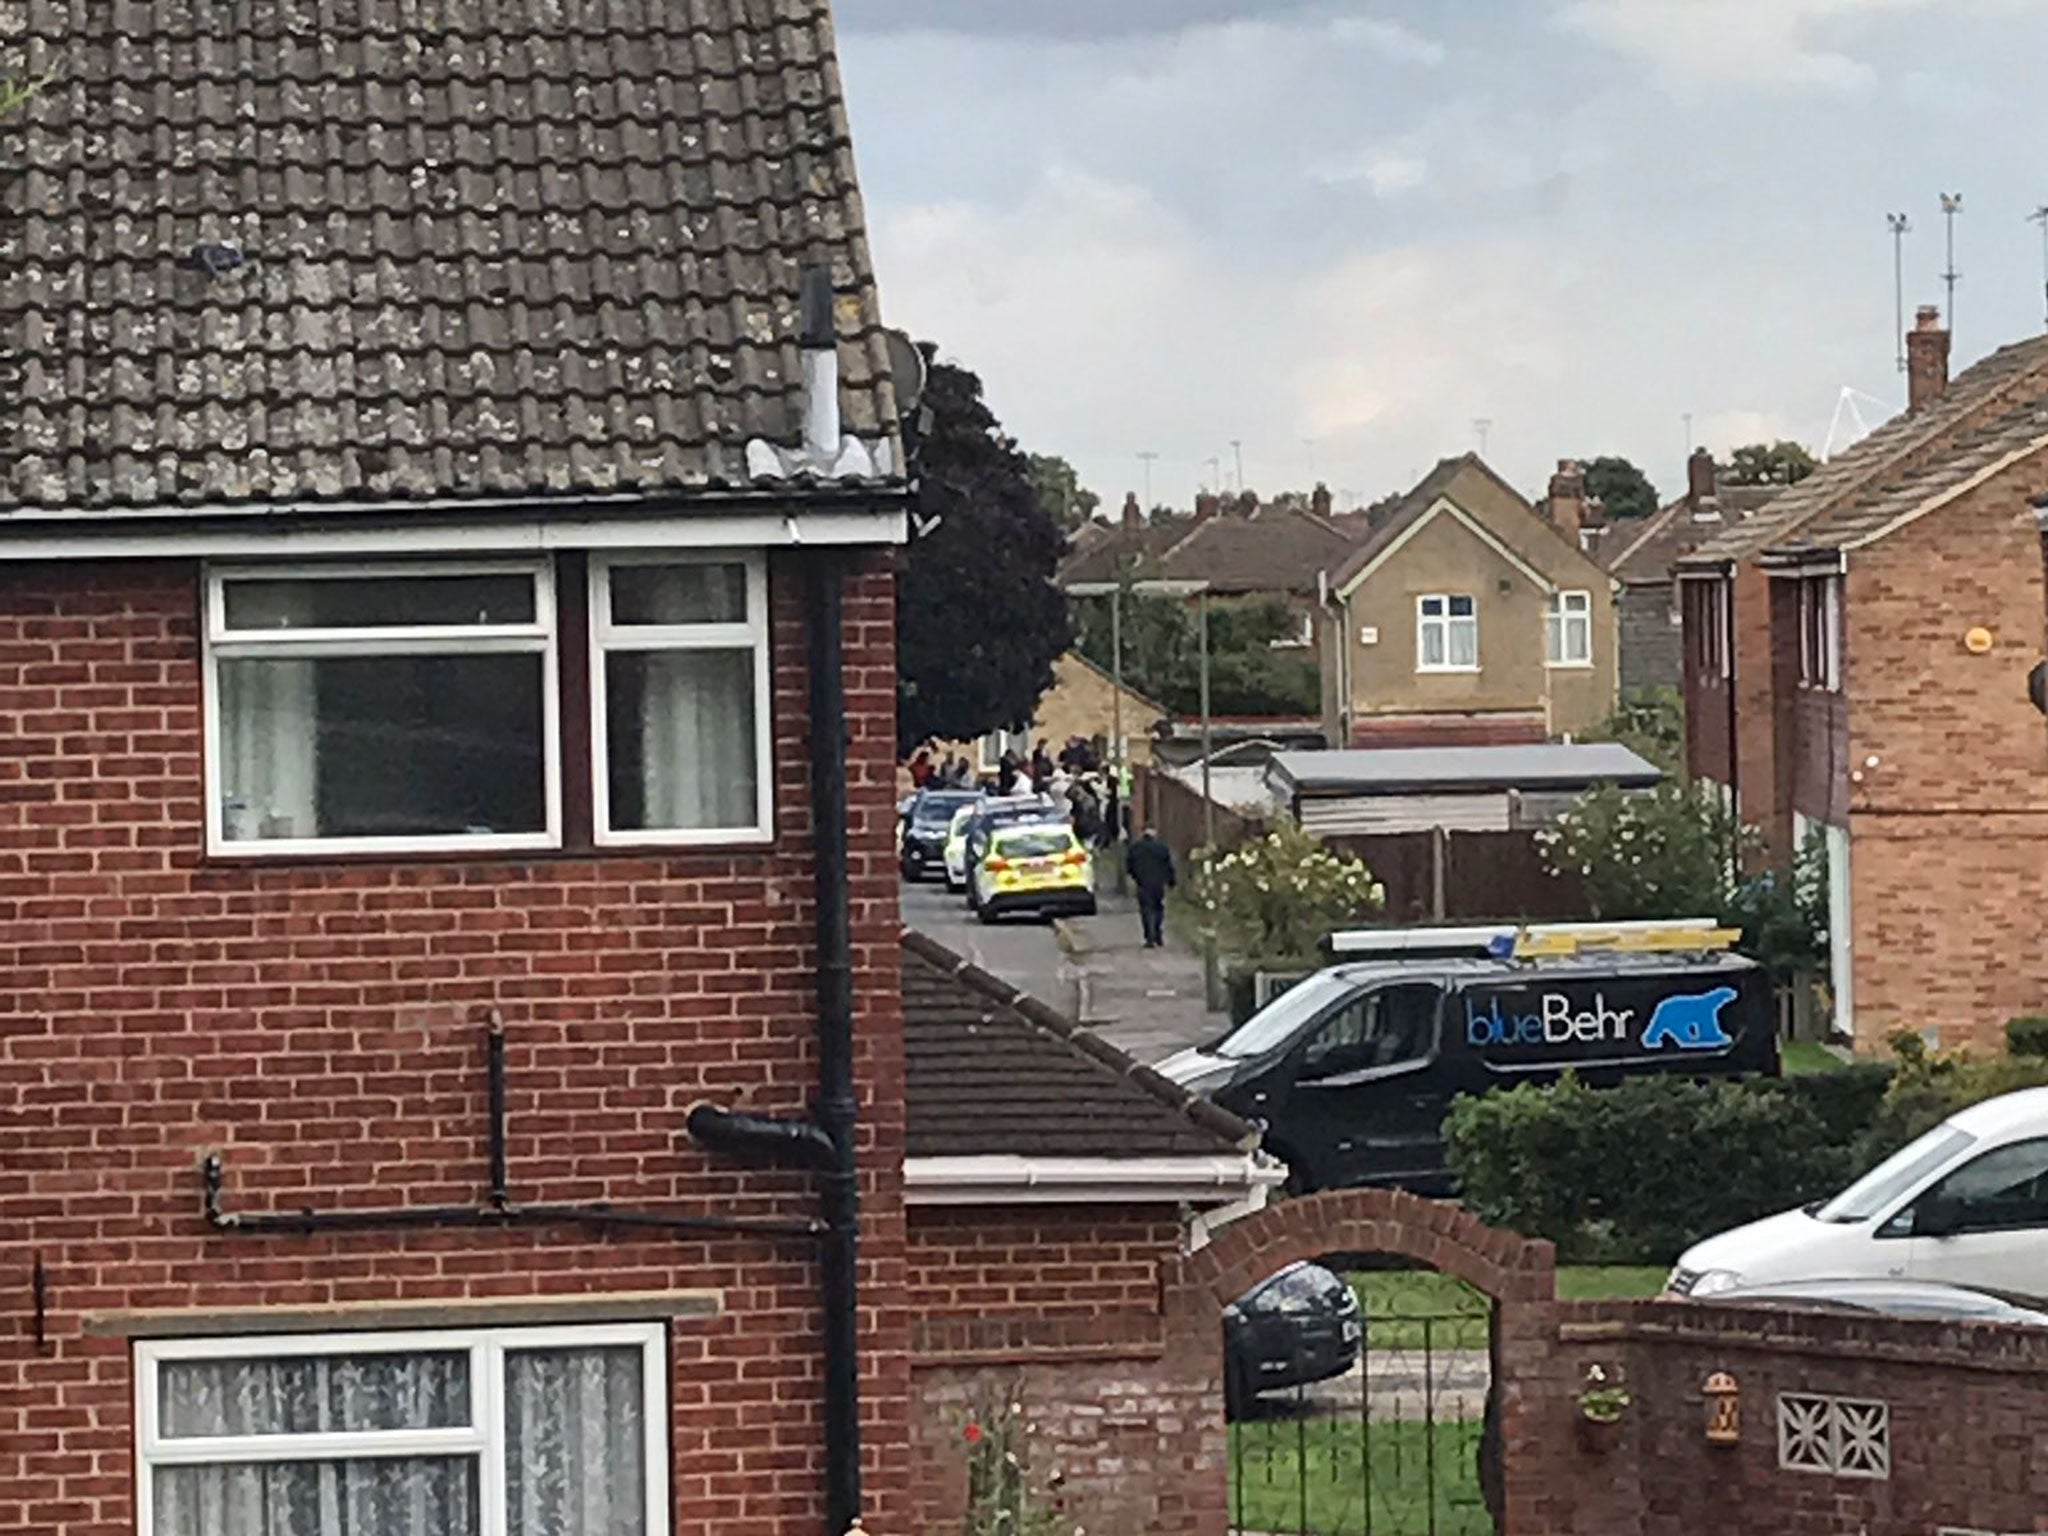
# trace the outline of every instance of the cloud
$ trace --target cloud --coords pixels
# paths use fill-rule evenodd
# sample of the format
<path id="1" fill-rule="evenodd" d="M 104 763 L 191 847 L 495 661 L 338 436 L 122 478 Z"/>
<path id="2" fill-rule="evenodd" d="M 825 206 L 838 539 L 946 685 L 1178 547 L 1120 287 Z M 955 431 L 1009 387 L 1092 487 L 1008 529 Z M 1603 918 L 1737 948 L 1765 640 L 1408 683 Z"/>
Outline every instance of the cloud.
<path id="1" fill-rule="evenodd" d="M 1651 65 L 1667 85 L 1688 91 L 1725 84 L 1770 88 L 1851 91 L 1867 88 L 1877 76 L 1869 62 L 1817 40 L 1833 24 L 1852 23 L 1888 11 L 1900 11 L 1931 4 L 1933 0 L 1569 0 L 1558 14 L 1562 25 Z"/>
<path id="2" fill-rule="evenodd" d="M 1443 62 L 1447 52 L 1441 44 L 1399 23 L 1378 17 L 1340 16 L 1330 23 L 1330 35 L 1339 44 L 1365 46 L 1391 60 L 1420 64 L 1433 67 Z"/>
<path id="3" fill-rule="evenodd" d="M 1354 155 L 1312 166 L 1309 173 L 1314 181 L 1331 187 L 1363 182 L 1380 198 L 1390 197 L 1421 187 L 1428 178 L 1428 163 L 1421 156 L 1396 149 L 1382 147 L 1365 149 Z"/>

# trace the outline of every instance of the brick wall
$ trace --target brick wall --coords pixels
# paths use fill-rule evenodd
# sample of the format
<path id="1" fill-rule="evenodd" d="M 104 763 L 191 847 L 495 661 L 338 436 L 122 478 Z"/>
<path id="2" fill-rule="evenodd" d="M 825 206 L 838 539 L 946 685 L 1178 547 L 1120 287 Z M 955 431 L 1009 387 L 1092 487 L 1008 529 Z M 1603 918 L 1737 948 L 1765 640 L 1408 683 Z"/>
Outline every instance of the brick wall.
<path id="1" fill-rule="evenodd" d="M 2042 654 L 2043 573 L 2029 502 L 2039 483 L 2029 470 L 2010 471 L 1851 559 L 1847 581 L 1845 667 L 1851 707 L 1849 756 L 1858 1033 L 1876 1040 L 1893 1027 L 1937 1030 L 1944 1041 L 1997 1049 L 2008 1017 L 2048 1009 L 2048 962 L 2028 918 L 2048 901 L 2048 737 L 2026 694 L 2026 675 Z M 1988 652 L 1974 655 L 1965 641 L 1976 627 L 1992 636 Z"/>
<path id="2" fill-rule="evenodd" d="M 1536 1529 L 1604 1536 L 1693 1536 L 1710 1508 L 1715 1528 L 1759 1536 L 1926 1536 L 1943 1526 L 2003 1532 L 2041 1530 L 2048 1493 L 2048 1335 L 2039 1331 L 1652 1303 L 1561 1304 L 1554 1354 L 1530 1386 L 1547 1400 L 1540 1427 L 1548 1521 Z M 1838 1476 L 1780 1467 L 1776 1404 L 1780 1393 L 1885 1403 L 1889 1413 L 1890 1475 L 1880 1478 Z M 1611 1448 L 1595 1451 L 1576 1443 L 1574 1394 L 1587 1364 L 1622 1370 L 1634 1400 Z M 1715 1371 L 1733 1374 L 1739 1388 L 1740 1440 L 1726 1447 L 1706 1442 L 1704 1382 Z"/>
<path id="3" fill-rule="evenodd" d="M 711 1287 L 724 1293 L 721 1316 L 672 1323 L 672 1433 L 677 1530 L 809 1534 L 822 1521 L 819 1328 L 814 1257 L 800 1240 L 624 1238 L 559 1227 L 256 1238 L 211 1232 L 199 1216 L 198 1158 L 221 1150 L 233 1207 L 477 1201 L 485 1175 L 480 1017 L 498 1009 L 508 1038 L 511 1182 L 518 1200 L 676 1206 L 740 1215 L 809 1216 L 816 1204 L 803 1174 L 744 1172 L 694 1149 L 680 1133 L 690 1103 L 709 1096 L 768 1113 L 801 1114 L 813 1090 L 812 926 L 800 580 L 780 558 L 772 570 L 777 843 L 749 853 L 233 862 L 203 855 L 197 569 L 184 563 L 12 568 L 0 577 L 0 1431 L 0 1528 L 70 1536 L 125 1536 L 134 1529 L 130 1347 L 118 1315 L 133 1309 L 301 1308 Z M 902 1117 L 896 890 L 890 855 L 894 678 L 890 581 L 878 572 L 851 584 L 847 629 L 864 1248 L 863 1384 L 871 1529 L 908 1529 L 908 1370 L 899 1177 Z M 39 1258 L 48 1273 L 47 1345 L 32 1343 L 30 1272 Z"/>
<path id="4" fill-rule="evenodd" d="M 1088 1530 L 1194 1536 L 1201 1531 L 1197 1498 L 1224 1464 L 1219 1317 L 1200 1348 L 1168 1350 L 1162 1271 L 1177 1254 L 1181 1228 L 1175 1207 L 1046 1207 L 1002 1209 L 913 1209 L 909 1217 L 906 1271 L 913 1328 L 917 1529 L 935 1534 L 957 1526 L 966 1502 L 967 1425 L 996 1405 L 1015 1404 L 1026 1425 L 1034 1484 L 1072 1520 Z"/>
<path id="5" fill-rule="evenodd" d="M 1626 584 L 1617 598 L 1620 654 L 1620 687 L 1624 696 L 1642 691 L 1680 686 L 1683 670 L 1683 634 L 1673 617 L 1676 610 L 1675 582 Z"/>

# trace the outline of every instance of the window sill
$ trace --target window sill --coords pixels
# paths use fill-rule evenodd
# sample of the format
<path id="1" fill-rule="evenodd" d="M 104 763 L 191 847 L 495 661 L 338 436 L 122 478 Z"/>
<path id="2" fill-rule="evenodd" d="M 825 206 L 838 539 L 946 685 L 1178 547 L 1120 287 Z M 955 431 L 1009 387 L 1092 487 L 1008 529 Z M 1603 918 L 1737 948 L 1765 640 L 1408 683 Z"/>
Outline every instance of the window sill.
<path id="1" fill-rule="evenodd" d="M 1594 670 L 1595 665 L 1592 660 L 1584 661 L 1546 661 L 1545 665 L 1547 670 L 1556 671 L 1568 671 L 1589 672 Z"/>
<path id="2" fill-rule="evenodd" d="M 604 852 L 627 852 L 650 849 L 717 851 L 723 849 L 756 849 L 771 846 L 775 839 L 772 830 L 757 827 L 744 829 L 690 830 L 610 831 L 598 832 L 593 839 L 594 848 Z"/>
<path id="3" fill-rule="evenodd" d="M 1475 675 L 1483 669 L 1477 664 L 1468 666 L 1417 666 L 1415 670 L 1418 675 Z"/>
<path id="4" fill-rule="evenodd" d="M 511 867 L 643 857 L 721 857 L 760 861 L 778 853 L 778 841 L 771 836 L 742 842 L 674 844 L 580 842 L 533 847 L 441 847 L 398 852 L 327 848 L 282 854 L 275 852 L 249 853 L 233 846 L 207 850 L 202 867 L 215 870 L 263 870 L 368 867 L 445 867 L 469 865 Z"/>

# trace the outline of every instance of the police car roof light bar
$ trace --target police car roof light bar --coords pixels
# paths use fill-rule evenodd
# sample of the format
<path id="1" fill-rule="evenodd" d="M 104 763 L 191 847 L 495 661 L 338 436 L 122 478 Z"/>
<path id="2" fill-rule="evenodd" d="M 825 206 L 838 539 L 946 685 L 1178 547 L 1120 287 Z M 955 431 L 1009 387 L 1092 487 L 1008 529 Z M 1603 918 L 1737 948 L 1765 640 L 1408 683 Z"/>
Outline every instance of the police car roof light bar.
<path id="1" fill-rule="evenodd" d="M 1346 930 L 1331 934 L 1324 944 L 1333 959 L 1480 957 L 1485 958 L 1551 958 L 1597 949 L 1644 951 L 1699 951 L 1725 949 L 1734 943 L 1736 932 L 1720 928 L 1712 918 L 1637 921 Z"/>

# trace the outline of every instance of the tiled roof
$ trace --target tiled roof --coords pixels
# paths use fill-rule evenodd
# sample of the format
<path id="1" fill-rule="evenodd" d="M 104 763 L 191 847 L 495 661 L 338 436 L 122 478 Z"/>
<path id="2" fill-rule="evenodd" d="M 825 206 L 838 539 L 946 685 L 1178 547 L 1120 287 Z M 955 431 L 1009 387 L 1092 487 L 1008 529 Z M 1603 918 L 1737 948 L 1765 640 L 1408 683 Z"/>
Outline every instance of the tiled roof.
<path id="1" fill-rule="evenodd" d="M 1920 411 L 1896 416 L 1854 446 L 1772 500 L 1762 512 L 1705 542 L 1681 563 L 1691 565 L 1717 564 L 1776 547 L 1805 547 L 1827 537 L 1816 525 L 1839 514 L 1855 519 L 1859 509 L 1888 499 L 1931 471 L 1940 476 L 1939 464 L 1970 448 L 1984 433 L 1999 430 L 1996 424 L 2048 396 L 2048 338 L 2034 338 L 1999 349 L 1955 378 L 1942 398 Z"/>
<path id="2" fill-rule="evenodd" d="M 1721 488 L 1711 504 L 1718 515 L 1709 519 L 1695 518 L 1690 502 L 1682 497 L 1634 527 L 1622 520 L 1610 524 L 1607 535 L 1616 551 L 1609 564 L 1610 574 L 1628 584 L 1657 584 L 1670 581 L 1677 564 L 1700 545 L 1752 517 L 1785 489 L 1779 486 L 1730 486 Z"/>
<path id="3" fill-rule="evenodd" d="M 1310 513 L 1279 509 L 1253 518 L 1222 516 L 1210 518 L 1169 549 L 1158 561 L 1158 574 L 1168 579 L 1207 581 L 1215 591 L 1227 593 L 1315 593 L 1320 573 L 1344 561 L 1353 546 L 1349 538 Z"/>
<path id="4" fill-rule="evenodd" d="M 1077 539 L 1056 575 L 1060 586 L 1118 581 L 1125 573 L 1156 561 L 1200 524 L 1198 518 L 1182 515 L 1158 522 L 1147 520 L 1132 528 L 1120 523 L 1084 540 Z"/>
<path id="5" fill-rule="evenodd" d="M 906 931 L 902 943 L 903 1002 L 905 1018 L 907 1153 L 920 1157 L 994 1155 L 1096 1157 L 1212 1156 L 1251 1149 L 1258 1139 L 1252 1127 L 1208 1101 L 1188 1093 L 1059 1013 L 965 961 L 925 935 Z"/>
<path id="6" fill-rule="evenodd" d="M 1492 528 L 1494 535 L 1517 549 L 1518 557 L 1533 557 L 1541 567 L 1558 551 L 1568 551 L 1580 561 L 1596 564 L 1577 544 L 1534 510 L 1525 497 L 1473 452 L 1442 460 L 1378 522 L 1369 536 L 1354 544 L 1353 552 L 1331 574 L 1332 586 L 1341 586 L 1370 564 L 1452 490 L 1459 477 L 1469 472 L 1484 478 L 1509 495 L 1528 515 L 1519 529 Z"/>
<path id="7" fill-rule="evenodd" d="M 0 504 L 63 508 L 681 492 L 747 485 L 745 444 L 757 437 L 793 445 L 800 436 L 799 269 L 823 265 L 833 276 L 846 432 L 895 444 L 895 407 L 825 0 L 181 0 L 18 0 L 6 7 L 8 62 L 52 83 L 5 127 L 0 275 Z"/>

